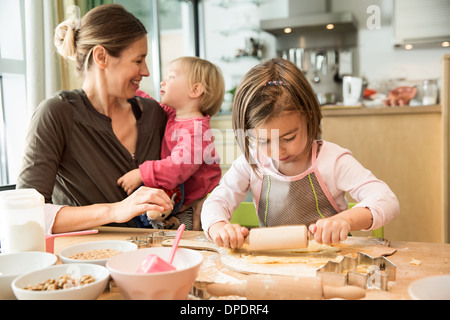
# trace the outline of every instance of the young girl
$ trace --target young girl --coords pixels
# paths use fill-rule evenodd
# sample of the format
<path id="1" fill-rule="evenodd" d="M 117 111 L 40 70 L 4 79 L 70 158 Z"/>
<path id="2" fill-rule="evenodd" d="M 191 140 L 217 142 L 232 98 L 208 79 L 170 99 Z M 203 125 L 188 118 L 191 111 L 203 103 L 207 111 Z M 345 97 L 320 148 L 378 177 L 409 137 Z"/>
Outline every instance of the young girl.
<path id="1" fill-rule="evenodd" d="M 221 177 L 220 160 L 215 152 L 210 125 L 210 117 L 219 111 L 224 97 L 224 81 L 220 70 L 213 64 L 208 61 L 195 57 L 182 57 L 171 62 L 166 80 L 161 83 L 161 105 L 167 114 L 168 119 L 161 149 L 161 160 L 144 162 L 136 169 L 125 174 L 117 182 L 129 195 L 143 183 L 147 186 L 163 188 L 169 191 L 181 185 L 182 198 L 176 203 L 184 205 L 173 208 L 172 215 L 180 211 L 179 217 L 189 230 L 193 228 L 192 209 L 187 212 L 191 217 L 183 217 L 181 211 L 190 207 L 197 201 L 205 197 L 219 182 Z M 155 221 L 152 226 L 166 228 L 168 226 Z"/>
<path id="2" fill-rule="evenodd" d="M 264 62 L 250 70 L 241 81 L 236 92 L 233 105 L 233 125 L 238 143 L 243 153 L 224 176 L 221 183 L 204 203 L 201 217 L 205 234 L 219 246 L 240 248 L 249 232 L 246 228 L 229 223 L 233 213 L 250 189 L 261 227 L 270 226 L 303 224 L 308 226 L 317 242 L 329 244 L 345 240 L 350 230 L 372 230 L 385 225 L 399 214 L 399 204 L 397 198 L 385 183 L 379 180 L 356 160 L 349 151 L 329 142 L 318 140 L 320 133 L 321 112 L 313 90 L 302 73 L 294 64 L 282 59 L 273 59 Z M 345 195 L 346 191 L 359 203 L 349 211 Z"/>

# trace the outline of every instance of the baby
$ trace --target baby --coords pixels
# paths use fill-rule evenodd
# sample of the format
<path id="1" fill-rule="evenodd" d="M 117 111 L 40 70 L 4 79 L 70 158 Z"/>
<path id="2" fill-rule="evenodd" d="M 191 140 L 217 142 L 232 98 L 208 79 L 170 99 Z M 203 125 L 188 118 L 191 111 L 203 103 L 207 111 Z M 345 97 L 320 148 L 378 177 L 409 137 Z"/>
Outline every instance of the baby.
<path id="1" fill-rule="evenodd" d="M 220 161 L 214 147 L 210 124 L 210 118 L 220 110 L 224 95 L 224 80 L 219 68 L 208 61 L 195 57 L 182 57 L 171 62 L 166 78 L 161 84 L 161 107 L 166 111 L 168 119 L 161 149 L 161 160 L 144 162 L 136 169 L 131 171 L 119 178 L 118 183 L 129 195 L 143 183 L 146 186 L 157 187 L 169 190 L 180 188 L 182 199 L 179 205 L 175 205 L 171 215 L 183 220 L 187 217 L 187 221 L 179 221 L 185 224 L 187 230 L 193 229 L 193 207 L 218 185 L 221 177 Z M 164 224 L 158 223 L 152 227 L 167 228 Z M 177 227 L 178 223 L 172 227 Z"/>

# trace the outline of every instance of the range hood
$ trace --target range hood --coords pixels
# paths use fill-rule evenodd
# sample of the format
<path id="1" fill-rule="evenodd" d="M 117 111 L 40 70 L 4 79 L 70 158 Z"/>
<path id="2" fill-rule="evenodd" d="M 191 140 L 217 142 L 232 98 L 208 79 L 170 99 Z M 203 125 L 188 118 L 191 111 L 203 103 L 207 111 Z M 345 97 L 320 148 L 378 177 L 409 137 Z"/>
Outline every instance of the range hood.
<path id="1" fill-rule="evenodd" d="M 356 21 L 351 12 L 342 12 L 340 13 L 326 13 L 310 15 L 304 15 L 292 16 L 281 19 L 261 20 L 260 25 L 261 29 L 266 31 L 275 35 L 283 34 L 285 28 L 291 28 L 293 33 L 303 31 L 326 30 L 326 25 L 333 24 L 336 30 L 346 31 L 351 30 L 357 30 Z"/>
<path id="2" fill-rule="evenodd" d="M 273 19 L 261 20 L 260 25 L 261 29 L 273 34 L 278 35 L 284 34 L 284 28 L 291 28 L 293 33 L 299 32 L 327 30 L 326 26 L 333 23 L 335 30 L 346 31 L 353 31 L 357 30 L 357 22 L 352 13 L 350 12 L 330 12 L 331 2 L 328 0 L 317 1 L 305 0 L 287 0 L 289 7 L 289 16 L 281 18 Z"/>
<path id="3" fill-rule="evenodd" d="M 394 9 L 394 33 L 395 37 L 394 44 L 396 48 L 400 48 L 411 49 L 412 47 L 417 48 L 450 47 L 450 21 L 448 18 L 450 15 L 450 1 L 428 0 L 425 7 L 423 1 L 415 0 L 396 0 Z"/>

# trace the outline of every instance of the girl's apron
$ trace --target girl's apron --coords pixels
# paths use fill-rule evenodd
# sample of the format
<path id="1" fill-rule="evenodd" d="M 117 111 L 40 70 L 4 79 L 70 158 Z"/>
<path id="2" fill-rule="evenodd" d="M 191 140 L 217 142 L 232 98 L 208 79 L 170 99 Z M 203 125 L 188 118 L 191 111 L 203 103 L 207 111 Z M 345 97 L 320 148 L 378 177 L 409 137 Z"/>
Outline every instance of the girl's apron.
<path id="1" fill-rule="evenodd" d="M 262 183 L 258 208 L 258 216 L 260 227 L 287 225 L 309 225 L 316 222 L 318 219 L 330 217 L 341 211 L 325 185 L 318 171 L 316 159 L 319 142 L 315 141 L 313 145 L 312 152 L 312 166 L 305 172 L 297 176 L 289 177 L 276 174 L 264 174 Z"/>

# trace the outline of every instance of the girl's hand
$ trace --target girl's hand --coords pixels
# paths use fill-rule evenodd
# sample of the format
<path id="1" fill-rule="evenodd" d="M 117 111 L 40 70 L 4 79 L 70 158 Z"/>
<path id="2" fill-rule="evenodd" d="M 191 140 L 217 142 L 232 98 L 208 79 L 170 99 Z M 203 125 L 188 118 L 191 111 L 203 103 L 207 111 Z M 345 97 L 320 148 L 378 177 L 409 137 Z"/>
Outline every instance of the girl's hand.
<path id="1" fill-rule="evenodd" d="M 114 222 L 124 222 L 128 221 L 134 217 L 146 212 L 147 211 L 164 211 L 173 209 L 173 205 L 171 200 L 167 194 L 161 189 L 145 187 L 141 187 L 121 202 L 111 204 L 111 212 Z"/>
<path id="2" fill-rule="evenodd" d="M 330 244 L 334 244 L 346 240 L 351 229 L 350 223 L 345 219 L 333 217 L 330 218 L 317 220 L 316 224 L 311 224 L 309 227 L 309 231 L 314 234 L 314 240 L 319 243 Z"/>
<path id="3" fill-rule="evenodd" d="M 209 232 L 211 237 L 216 245 L 221 246 L 227 248 L 241 248 L 244 243 L 244 239 L 249 233 L 248 229 L 237 224 L 232 224 L 225 222 L 218 222 L 211 226 Z"/>

